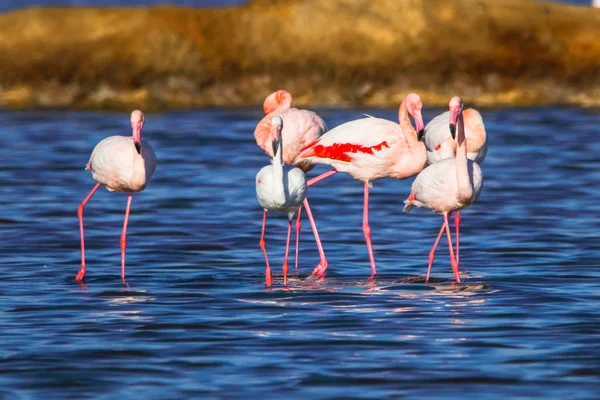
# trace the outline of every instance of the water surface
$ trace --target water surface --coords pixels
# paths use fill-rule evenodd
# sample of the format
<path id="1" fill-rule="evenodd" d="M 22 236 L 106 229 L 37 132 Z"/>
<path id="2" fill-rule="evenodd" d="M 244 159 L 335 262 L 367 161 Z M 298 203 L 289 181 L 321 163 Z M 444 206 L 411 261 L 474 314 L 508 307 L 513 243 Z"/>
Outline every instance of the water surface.
<path id="1" fill-rule="evenodd" d="M 77 206 L 94 184 L 83 168 L 94 145 L 107 135 L 130 134 L 128 114 L 69 112 L 0 112 L 0 251 L 3 267 L 0 271 L 0 398 L 248 398 L 333 399 L 464 398 L 466 392 L 484 398 L 596 399 L 600 388 L 599 243 L 599 111 L 573 108 L 539 108 L 482 110 L 491 144 L 483 167 L 485 182 L 479 202 L 463 212 L 461 260 L 464 284 L 454 287 L 444 240 L 433 268 L 433 284 L 424 284 L 428 253 L 442 218 L 428 211 L 401 212 L 411 181 L 377 180 L 371 193 L 371 226 L 379 275 L 369 282 L 370 267 L 362 233 L 362 184 L 341 173 L 311 188 L 309 192 L 330 265 L 326 278 L 320 281 L 309 276 L 318 259 L 308 223 L 304 222 L 299 271 L 293 273 L 289 289 L 281 287 L 281 273 L 286 217 L 273 214 L 268 223 L 267 243 L 275 273 L 273 289 L 264 288 L 264 262 L 258 245 L 262 212 L 254 194 L 254 174 L 268 161 L 253 139 L 252 130 L 261 116 L 259 108 L 245 110 L 218 109 L 147 115 L 143 136 L 152 142 L 160 161 L 156 173 L 145 192 L 134 195 L 128 240 L 128 287 L 120 283 L 120 237 L 126 195 L 99 190 L 85 209 L 88 272 L 84 288 L 74 281 L 80 259 Z M 362 112 L 395 120 L 397 110 L 323 110 L 318 110 L 331 127 L 360 116 Z M 426 121 L 443 110 L 425 109 Z M 328 170 L 319 166 L 311 175 Z"/>

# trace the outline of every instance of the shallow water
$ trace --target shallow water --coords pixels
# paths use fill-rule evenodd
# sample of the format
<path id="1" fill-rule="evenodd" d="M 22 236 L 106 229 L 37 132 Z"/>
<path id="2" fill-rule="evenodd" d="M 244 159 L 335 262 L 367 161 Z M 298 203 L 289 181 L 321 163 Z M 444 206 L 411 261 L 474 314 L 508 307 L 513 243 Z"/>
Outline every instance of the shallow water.
<path id="1" fill-rule="evenodd" d="M 479 202 L 463 212 L 461 262 L 464 283 L 453 287 L 446 243 L 442 240 L 433 269 L 433 284 L 424 284 L 428 252 L 442 220 L 438 215 L 422 210 L 402 214 L 402 201 L 407 196 L 411 181 L 375 181 L 370 213 L 378 275 L 372 282 L 362 231 L 362 184 L 340 173 L 308 191 L 330 264 L 325 280 L 309 277 L 318 257 L 308 222 L 304 221 L 299 272 L 293 272 L 289 290 L 280 285 L 286 217 L 273 214 L 268 223 L 267 243 L 275 273 L 273 289 L 264 288 L 264 262 L 258 244 L 262 214 L 254 195 L 254 175 L 268 160 L 254 143 L 252 131 L 261 114 L 256 110 L 203 110 L 147 115 L 143 136 L 152 142 L 160 162 L 148 189 L 134 196 L 128 239 L 127 287 L 121 283 L 119 238 L 127 196 L 100 189 L 87 206 L 85 215 L 88 270 L 84 288 L 74 281 L 80 259 L 77 206 L 94 184 L 83 168 L 94 145 L 109 134 L 129 134 L 128 115 L 74 112 L 0 112 L 0 243 L 2 262 L 0 292 L 0 396 L 8 398 L 254 398 L 284 396 L 288 398 L 463 398 L 466 392 L 482 398 L 596 398 L 600 385 L 599 255 L 598 166 L 600 111 L 571 108 L 482 109 L 491 145 L 483 169 L 486 181 Z M 331 127 L 366 113 L 395 120 L 396 110 L 326 110 L 318 110 Z M 442 110 L 426 109 L 426 121 Z M 319 166 L 311 175 L 328 170 Z"/>

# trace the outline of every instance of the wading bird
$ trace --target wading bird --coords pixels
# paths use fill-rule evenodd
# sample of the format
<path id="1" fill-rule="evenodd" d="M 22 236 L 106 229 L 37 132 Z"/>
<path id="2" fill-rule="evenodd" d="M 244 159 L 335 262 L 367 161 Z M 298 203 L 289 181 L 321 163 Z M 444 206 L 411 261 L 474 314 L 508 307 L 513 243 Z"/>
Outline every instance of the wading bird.
<path id="1" fill-rule="evenodd" d="M 283 89 L 269 95 L 264 101 L 263 108 L 266 115 L 258 124 L 254 133 L 257 144 L 273 159 L 274 153 L 271 135 L 272 116 L 278 115 L 283 119 L 284 125 L 282 134 L 283 142 L 283 162 L 289 165 L 293 165 L 301 169 L 306 173 L 314 167 L 310 164 L 302 162 L 298 163 L 294 162 L 301 149 L 318 138 L 327 131 L 326 123 L 314 112 L 295 108 L 291 108 L 292 102 L 292 95 Z M 304 204 L 315 238 L 320 257 L 320 263 L 315 269 L 316 273 L 323 274 L 327 267 L 327 262 L 314 219 L 306 198 Z M 301 227 L 301 208 L 299 208 L 296 224 L 296 256 L 295 267 L 298 268 L 299 235 Z"/>
<path id="2" fill-rule="evenodd" d="M 79 206 L 78 212 L 81 240 L 81 268 L 76 277 L 76 281 L 82 281 L 86 272 L 84 242 L 84 232 L 83 221 L 84 207 L 101 185 L 106 186 L 107 190 L 118 192 L 128 192 L 128 198 L 120 243 L 121 249 L 122 270 L 120 275 L 125 283 L 125 262 L 126 234 L 133 192 L 140 192 L 145 188 L 155 170 L 157 158 L 150 144 L 141 138 L 141 132 L 144 121 L 143 112 L 136 110 L 131 113 L 130 119 L 133 131 L 132 137 L 118 136 L 112 136 L 105 139 L 96 145 L 86 166 L 85 171 L 91 171 L 93 179 L 98 182 Z"/>
<path id="3" fill-rule="evenodd" d="M 447 111 L 433 118 L 425 127 L 425 131 L 423 139 L 427 149 L 428 163 L 433 164 L 447 158 L 455 157 L 457 147 L 456 142 L 452 136 L 449 128 L 448 121 L 450 113 Z M 487 135 L 481 114 L 475 109 L 470 108 L 463 111 L 463 115 L 465 131 L 465 135 L 467 142 L 467 157 L 478 164 L 482 164 L 487 153 Z M 460 248 L 459 229 L 461 220 L 459 211 L 454 212 L 456 235 L 456 260 L 458 265 L 460 261 Z"/>
<path id="4" fill-rule="evenodd" d="M 463 113 L 463 101 L 458 97 L 453 97 L 449 104 L 449 128 L 452 137 L 456 142 L 456 156 L 442 160 L 425 168 L 417 177 L 412 185 L 410 194 L 405 203 L 405 210 L 409 210 L 415 207 L 427 208 L 443 215 L 444 221 L 435 242 L 429 254 L 429 262 L 426 280 L 428 282 L 436 248 L 445 229 L 447 235 L 451 265 L 455 276 L 456 282 L 460 282 L 458 264 L 454 256 L 448 220 L 449 215 L 468 206 L 477 200 L 483 184 L 483 177 L 481 169 L 478 164 L 467 158 L 467 143 Z"/>
<path id="5" fill-rule="evenodd" d="M 264 238 L 267 215 L 267 211 L 281 211 L 288 214 L 288 225 L 286 245 L 283 267 L 284 285 L 287 285 L 288 259 L 292 220 L 295 213 L 301 206 L 306 197 L 307 182 L 305 173 L 299 168 L 284 165 L 283 156 L 284 151 L 283 122 L 282 118 L 274 115 L 271 122 L 271 141 L 273 155 L 272 164 L 262 168 L 256 176 L 256 188 L 257 198 L 264 211 L 260 246 L 266 260 L 266 283 L 268 287 L 272 285 L 271 272 Z"/>
<path id="6" fill-rule="evenodd" d="M 372 181 L 382 178 L 404 179 L 417 174 L 424 168 L 427 158 L 424 144 L 420 141 L 424 126 L 421 113 L 422 107 L 421 97 L 411 92 L 399 106 L 399 123 L 379 118 L 369 117 L 345 123 L 331 130 L 304 148 L 296 160 L 314 164 L 328 164 L 336 169 L 309 181 L 309 186 L 317 181 L 333 174 L 337 171 L 349 173 L 354 179 L 364 182 L 364 199 L 363 230 L 369 254 L 372 276 L 376 275 L 376 267 L 371 242 L 371 232 L 368 221 L 368 193 Z M 416 131 L 411 124 L 409 114 L 415 119 Z"/>

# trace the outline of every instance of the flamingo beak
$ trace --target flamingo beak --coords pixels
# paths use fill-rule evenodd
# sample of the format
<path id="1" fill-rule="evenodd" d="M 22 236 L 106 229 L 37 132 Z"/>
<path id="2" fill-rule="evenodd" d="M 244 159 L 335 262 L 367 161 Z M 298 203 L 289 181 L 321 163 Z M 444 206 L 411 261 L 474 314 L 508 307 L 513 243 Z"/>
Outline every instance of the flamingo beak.
<path id="1" fill-rule="evenodd" d="M 417 136 L 419 141 L 423 138 L 424 134 L 424 129 L 422 129 L 417 132 Z"/>
<path id="2" fill-rule="evenodd" d="M 272 143 L 273 151 L 273 155 L 277 154 L 278 148 L 279 148 L 280 140 L 281 139 L 273 139 Z"/>
<path id="3" fill-rule="evenodd" d="M 134 144 L 135 148 L 139 155 L 140 153 L 141 155 L 141 146 L 139 142 L 135 142 Z"/>
<path id="4" fill-rule="evenodd" d="M 449 125 L 450 132 L 453 139 L 456 139 L 456 124 L 452 123 Z"/>

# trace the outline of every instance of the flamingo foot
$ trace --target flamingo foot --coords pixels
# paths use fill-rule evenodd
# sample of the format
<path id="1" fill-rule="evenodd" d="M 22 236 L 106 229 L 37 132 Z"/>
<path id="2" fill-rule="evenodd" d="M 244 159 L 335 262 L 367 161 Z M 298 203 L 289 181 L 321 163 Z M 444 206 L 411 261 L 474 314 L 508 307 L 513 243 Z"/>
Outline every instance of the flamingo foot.
<path id="1" fill-rule="evenodd" d="M 75 279 L 78 282 L 83 282 L 83 279 L 86 272 L 85 266 L 82 266 L 82 267 L 79 271 Z"/>
<path id="2" fill-rule="evenodd" d="M 320 276 L 324 276 L 325 274 L 326 268 L 327 270 L 328 265 L 327 261 L 323 260 L 314 268 L 314 269 L 312 273 L 314 275 Z"/>

